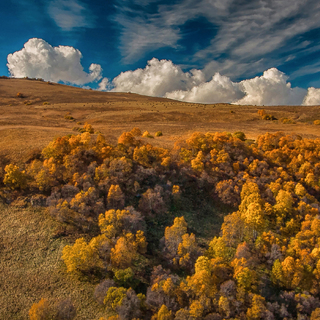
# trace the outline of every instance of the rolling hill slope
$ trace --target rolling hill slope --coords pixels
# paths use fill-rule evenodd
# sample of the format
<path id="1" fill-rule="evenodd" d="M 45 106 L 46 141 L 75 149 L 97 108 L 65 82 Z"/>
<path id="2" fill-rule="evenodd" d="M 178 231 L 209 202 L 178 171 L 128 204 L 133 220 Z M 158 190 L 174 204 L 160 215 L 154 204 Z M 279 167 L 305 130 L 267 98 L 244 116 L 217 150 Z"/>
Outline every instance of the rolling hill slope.
<path id="1" fill-rule="evenodd" d="M 95 130 L 101 132 L 112 142 L 116 142 L 117 137 L 124 131 L 129 131 L 133 127 L 139 127 L 142 131 L 147 130 L 151 133 L 160 130 L 165 135 L 152 143 L 170 146 L 179 138 L 185 138 L 195 131 L 204 132 L 227 131 L 231 132 L 240 131 L 246 132 L 247 137 L 254 139 L 259 135 L 268 132 L 282 131 L 286 133 L 295 133 L 308 138 L 315 138 L 320 136 L 319 127 L 312 124 L 313 120 L 320 119 L 320 107 L 278 106 L 269 107 L 241 106 L 225 104 L 214 104 L 210 105 L 181 102 L 163 98 L 148 97 L 130 93 L 101 92 L 35 80 L 0 78 L 0 132 L 1 136 L 0 147 L 1 152 L 16 160 L 26 155 L 31 149 L 43 147 L 56 136 L 74 133 L 73 128 L 81 125 L 85 122 L 92 124 Z M 263 108 L 270 114 L 274 115 L 277 119 L 286 118 L 293 120 L 296 124 L 284 124 L 279 121 L 262 121 L 256 111 Z M 22 97 L 18 97 L 17 93 L 21 93 Z"/>

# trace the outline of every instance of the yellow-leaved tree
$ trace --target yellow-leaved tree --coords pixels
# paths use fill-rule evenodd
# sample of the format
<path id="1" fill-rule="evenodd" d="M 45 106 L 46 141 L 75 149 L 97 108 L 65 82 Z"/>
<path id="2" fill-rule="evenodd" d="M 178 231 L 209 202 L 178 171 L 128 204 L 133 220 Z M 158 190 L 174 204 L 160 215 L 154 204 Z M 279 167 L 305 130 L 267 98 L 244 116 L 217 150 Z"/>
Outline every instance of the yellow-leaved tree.
<path id="1" fill-rule="evenodd" d="M 131 214 L 128 210 L 117 210 L 111 209 L 107 211 L 106 210 L 105 214 L 100 214 L 99 217 L 99 226 L 102 234 L 103 233 L 104 234 L 110 239 L 121 234 L 123 230 L 123 223 L 124 217 L 125 217 Z"/>
<path id="2" fill-rule="evenodd" d="M 98 268 L 103 268 L 104 266 L 103 262 L 99 256 L 99 252 L 96 239 L 94 238 L 87 244 L 84 238 L 81 238 L 76 240 L 75 244 L 72 246 L 66 245 L 63 249 L 62 253 L 62 258 L 65 263 L 67 267 L 68 272 L 79 272 L 87 273 L 92 271 Z"/>
<path id="3" fill-rule="evenodd" d="M 25 173 L 25 171 L 21 171 L 18 166 L 17 166 L 13 164 L 10 164 L 5 167 L 5 171 L 6 173 L 4 177 L 3 183 L 12 189 L 25 189 L 27 186 L 27 177 Z"/>
<path id="4" fill-rule="evenodd" d="M 195 159 L 191 160 L 191 166 L 195 171 L 202 172 L 204 168 L 203 159 L 204 161 L 204 156 L 202 151 L 199 151 Z"/>
<path id="5" fill-rule="evenodd" d="M 169 311 L 166 305 L 162 305 L 158 312 L 157 317 L 153 319 L 162 320 L 172 320 L 173 318 L 171 309 L 170 311 Z"/>
<path id="6" fill-rule="evenodd" d="M 240 215 L 244 222 L 245 226 L 245 232 L 248 238 L 254 240 L 257 238 L 258 234 L 262 232 L 266 225 L 265 215 L 264 208 L 264 203 L 261 197 L 258 185 L 254 182 L 248 180 L 243 186 L 241 193 L 241 203 L 239 209 Z"/>
<path id="7" fill-rule="evenodd" d="M 289 218 L 293 211 L 293 199 L 290 193 L 290 192 L 280 189 L 276 197 L 276 203 L 273 208 L 276 214 L 276 223 L 279 227 L 283 226 L 286 219 Z"/>
<path id="8" fill-rule="evenodd" d="M 127 289 L 126 289 L 122 287 L 116 288 L 118 287 L 110 287 L 108 290 L 106 295 L 104 299 L 104 303 L 107 307 L 109 309 L 115 312 L 118 309 L 116 308 L 122 305 L 123 300 L 126 296 Z"/>
<path id="9" fill-rule="evenodd" d="M 251 306 L 252 307 L 247 309 L 247 319 L 250 320 L 257 320 L 261 319 L 266 309 L 265 304 L 265 300 L 262 296 L 255 294 L 254 294 L 252 298 Z"/>
<path id="10" fill-rule="evenodd" d="M 111 185 L 110 189 L 109 190 L 107 198 L 108 204 L 108 208 L 123 208 L 124 204 L 124 195 L 122 191 L 121 190 L 119 185 Z"/>
<path id="11" fill-rule="evenodd" d="M 174 219 L 174 224 L 170 227 L 166 227 L 164 239 L 165 243 L 165 253 L 169 259 L 172 259 L 173 264 L 177 267 L 181 267 L 190 271 L 192 270 L 196 259 L 200 256 L 201 252 L 200 248 L 197 244 L 195 234 L 187 234 L 187 224 L 183 216 Z"/>
<path id="12" fill-rule="evenodd" d="M 170 227 L 166 227 L 165 232 L 165 245 L 170 254 L 175 255 L 182 240 L 182 236 L 187 233 L 187 224 L 183 216 L 182 217 L 178 217 L 174 219 L 174 224 Z"/>

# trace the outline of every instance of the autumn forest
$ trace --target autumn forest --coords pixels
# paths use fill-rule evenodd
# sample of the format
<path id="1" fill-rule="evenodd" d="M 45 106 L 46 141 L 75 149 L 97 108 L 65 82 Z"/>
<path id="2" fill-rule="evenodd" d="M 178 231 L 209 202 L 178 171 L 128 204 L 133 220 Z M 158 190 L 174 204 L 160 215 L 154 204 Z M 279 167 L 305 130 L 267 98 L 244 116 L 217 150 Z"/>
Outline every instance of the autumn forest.
<path id="1" fill-rule="evenodd" d="M 320 318 L 320 139 L 304 139 L 297 135 L 286 135 L 280 132 L 258 136 L 256 141 L 247 139 L 244 132 L 203 133 L 195 132 L 186 140 L 177 140 L 172 149 L 153 146 L 154 136 L 137 128 L 121 134 L 116 145 L 109 144 L 102 134 L 95 134 L 91 125 L 86 123 L 79 134 L 57 137 L 40 152 L 35 152 L 22 164 L 18 165 L 1 160 L 1 198 L 16 202 L 21 196 L 28 197 L 32 205 L 43 208 L 60 226 L 55 236 L 62 237 L 69 233 L 80 236 L 64 247 L 61 256 L 61 268 L 80 281 L 94 283 L 93 298 L 105 314 L 100 320 L 132 319 L 173 320 L 195 319 L 218 320 L 226 319 L 271 320 L 284 319 L 315 320 Z M 58 303 L 39 296 L 38 301 L 31 305 L 28 315 L 31 320 L 50 319 L 76 319 L 77 305 L 68 298 Z"/>

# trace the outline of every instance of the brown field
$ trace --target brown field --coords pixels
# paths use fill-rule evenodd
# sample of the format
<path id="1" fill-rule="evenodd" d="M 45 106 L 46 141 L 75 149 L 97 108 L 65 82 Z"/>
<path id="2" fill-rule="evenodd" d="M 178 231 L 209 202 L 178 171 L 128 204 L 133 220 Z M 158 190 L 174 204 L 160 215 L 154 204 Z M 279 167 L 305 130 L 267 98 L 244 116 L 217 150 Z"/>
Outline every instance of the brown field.
<path id="1" fill-rule="evenodd" d="M 116 142 L 121 133 L 130 130 L 134 127 L 138 127 L 143 131 L 148 130 L 152 135 L 157 131 L 162 131 L 164 135 L 151 141 L 154 145 L 170 146 L 179 138 L 185 138 L 195 131 L 204 132 L 226 131 L 231 132 L 241 131 L 245 132 L 248 138 L 256 139 L 258 135 L 268 132 L 282 131 L 289 134 L 295 133 L 307 138 L 313 138 L 320 137 L 320 126 L 313 125 L 313 121 L 320 118 L 320 106 L 303 107 L 299 106 L 274 106 L 270 107 L 242 106 L 226 104 L 201 104 L 181 102 L 163 98 L 148 97 L 130 93 L 107 93 L 77 88 L 69 86 L 25 79 L 6 79 L 0 78 L 0 145 L 1 155 L 6 154 L 13 160 L 20 161 L 31 149 L 43 147 L 56 136 L 75 133 L 72 128 L 81 126 L 86 122 L 91 123 L 95 130 L 105 135 L 111 143 Z M 274 115 L 277 119 L 286 118 L 294 120 L 296 124 L 283 124 L 279 121 L 271 121 L 261 120 L 256 111 L 263 108 L 269 114 Z M 72 116 L 74 120 L 65 119 L 66 115 Z M 22 97 L 17 97 L 18 92 L 22 93 Z"/>

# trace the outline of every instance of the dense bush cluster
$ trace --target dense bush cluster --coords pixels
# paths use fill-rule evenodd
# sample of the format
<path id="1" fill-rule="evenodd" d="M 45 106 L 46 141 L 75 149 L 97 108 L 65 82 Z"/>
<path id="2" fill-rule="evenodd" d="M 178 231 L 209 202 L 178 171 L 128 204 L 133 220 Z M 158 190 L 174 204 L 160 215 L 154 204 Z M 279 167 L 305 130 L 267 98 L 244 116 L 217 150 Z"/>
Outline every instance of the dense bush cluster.
<path id="1" fill-rule="evenodd" d="M 258 109 L 258 113 L 262 120 L 277 120 L 277 118 L 276 118 L 272 115 L 266 113 L 264 109 L 260 109 L 259 111 Z"/>
<path id="2" fill-rule="evenodd" d="M 41 156 L 20 168 L 12 164 L 5 166 L 2 174 L 4 186 L 31 194 L 44 194 L 50 215 L 62 223 L 68 224 L 87 234 L 91 239 L 80 238 L 64 248 L 62 257 L 68 272 L 93 276 L 101 281 L 94 294 L 98 303 L 105 305 L 105 319 L 215 319 L 250 319 L 285 319 L 314 320 L 320 317 L 320 141 L 277 133 L 260 136 L 255 142 L 247 140 L 243 133 L 194 133 L 189 139 L 177 141 L 171 150 L 153 146 L 138 139 L 142 132 L 136 128 L 122 134 L 116 146 L 108 144 L 103 135 L 93 136 L 89 130 L 81 134 L 57 138 L 42 150 Z M 205 220 L 218 212 L 214 208 L 228 209 L 230 214 L 225 214 L 220 233 L 209 239 L 199 239 L 192 226 L 183 216 L 190 211 Z"/>

